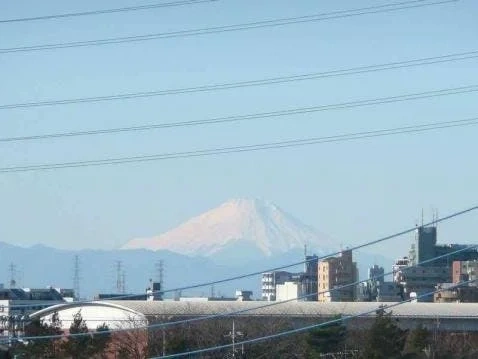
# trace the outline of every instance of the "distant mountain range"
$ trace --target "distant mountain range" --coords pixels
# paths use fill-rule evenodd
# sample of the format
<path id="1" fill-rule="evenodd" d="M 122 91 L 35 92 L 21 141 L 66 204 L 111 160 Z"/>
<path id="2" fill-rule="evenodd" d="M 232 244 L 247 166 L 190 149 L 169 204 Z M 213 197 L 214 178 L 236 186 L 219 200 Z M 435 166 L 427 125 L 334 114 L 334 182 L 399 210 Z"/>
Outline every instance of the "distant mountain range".
<path id="1" fill-rule="evenodd" d="M 65 288 L 73 287 L 74 259 L 77 254 L 80 260 L 80 292 L 83 297 L 91 298 L 94 294 L 116 292 L 117 261 L 121 261 L 127 291 L 133 293 L 143 293 L 151 278 L 158 280 L 157 264 L 160 259 L 164 261 L 164 288 L 169 289 L 216 280 L 245 273 L 258 272 L 303 260 L 305 244 L 310 254 L 323 255 L 337 250 L 339 246 L 323 234 L 299 221 L 272 203 L 256 199 L 237 199 L 229 201 L 214 209 L 187 221 L 178 227 L 158 236 L 142 239 L 133 239 L 117 250 L 60 250 L 40 245 L 24 248 L 0 242 L 0 259 L 3 269 L 0 273 L 0 282 L 7 286 L 9 281 L 8 267 L 11 262 L 17 266 L 16 280 L 21 287 L 44 287 L 49 285 Z M 256 298 L 260 297 L 260 274 L 238 281 L 218 285 L 214 287 L 215 294 L 233 295 L 235 289 L 252 289 Z M 361 252 L 353 254 L 359 265 L 359 271 L 362 278 L 366 275 L 367 267 L 373 264 L 385 265 L 388 271 L 392 261 L 384 257 Z M 208 286 L 184 292 L 185 295 L 208 295 L 212 288 Z M 301 271 L 300 266 L 286 270 Z"/>

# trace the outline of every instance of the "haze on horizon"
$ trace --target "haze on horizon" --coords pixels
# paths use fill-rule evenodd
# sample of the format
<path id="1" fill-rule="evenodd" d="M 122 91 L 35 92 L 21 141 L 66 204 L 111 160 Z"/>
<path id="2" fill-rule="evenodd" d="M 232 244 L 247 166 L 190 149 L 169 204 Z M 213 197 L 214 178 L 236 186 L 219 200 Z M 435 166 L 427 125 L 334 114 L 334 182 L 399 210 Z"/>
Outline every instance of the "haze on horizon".
<path id="1" fill-rule="evenodd" d="M 123 165 L 0 174 L 0 241 L 22 245 L 43 244 L 60 248 L 118 248 L 133 238 L 157 236 L 232 198 L 260 197 L 274 202 L 301 221 L 342 242 L 354 245 L 411 227 L 420 220 L 422 208 L 428 220 L 436 208 L 441 216 L 476 204 L 478 128 L 471 126 L 420 133 L 285 149 Z M 5 104 L 195 86 L 324 71 L 477 50 L 478 2 L 462 0 L 451 4 L 274 28 L 138 43 L 24 53 L 0 54 L 0 103 Z M 478 84 L 477 58 L 463 61 L 275 85 L 121 101 L 0 111 L 0 137 L 195 120 L 391 96 Z M 476 92 L 443 97 L 242 122 L 140 132 L 0 144 L 0 167 L 129 156 L 280 141 L 476 117 Z M 357 8 L 353 0 L 320 3 L 310 0 L 291 3 L 285 0 L 263 1 L 225 1 L 139 13 L 129 13 L 28 24 L 0 24 L 1 48 L 196 28 Z M 69 4 L 56 0 L 47 3 L 30 0 L 0 4 L 2 19 L 96 8 L 98 3 L 90 0 Z M 472 213 L 439 226 L 439 242 L 476 243 L 476 214 Z M 102 1 L 103 8 L 126 6 L 128 1 Z M 369 250 L 397 252 L 395 242 Z M 405 255 L 411 237 L 406 237 L 399 255 Z M 360 7 L 381 4 L 385 1 L 362 1 Z"/>

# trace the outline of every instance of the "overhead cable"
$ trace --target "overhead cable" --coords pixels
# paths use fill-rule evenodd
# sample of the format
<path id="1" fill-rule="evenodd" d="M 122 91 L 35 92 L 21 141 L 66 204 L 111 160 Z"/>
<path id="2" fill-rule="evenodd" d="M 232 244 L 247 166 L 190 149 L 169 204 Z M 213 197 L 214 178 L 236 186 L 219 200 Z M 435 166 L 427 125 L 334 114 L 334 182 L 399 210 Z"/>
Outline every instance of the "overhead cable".
<path id="1" fill-rule="evenodd" d="M 247 30 L 283 26 L 293 24 L 302 23 L 315 22 L 340 18 L 344 18 L 370 14 L 383 13 L 415 8 L 438 5 L 455 2 L 459 0 L 441 0 L 437 1 L 423 0 L 412 0 L 359 8 L 295 17 L 282 18 L 245 23 L 183 30 L 168 32 L 109 38 L 81 41 L 64 42 L 26 46 L 7 48 L 0 49 L 0 54 L 37 51 L 80 47 L 99 46 L 111 44 L 127 43 L 170 38 L 198 36 L 203 35 Z"/>
<path id="2" fill-rule="evenodd" d="M 361 312 L 357 314 L 343 316 L 339 318 L 330 320 L 317 324 L 313 324 L 289 330 L 260 337 L 248 339 L 229 344 L 225 344 L 173 354 L 160 356 L 151 357 L 148 359 L 159 359 L 174 358 L 197 355 L 219 350 L 230 348 L 234 346 L 239 346 L 249 344 L 253 344 L 267 340 L 278 338 L 311 330 L 324 327 L 333 324 L 340 323 L 355 318 L 375 313 L 379 310 L 388 310 L 413 301 L 428 297 L 445 290 L 451 290 L 477 281 L 473 279 L 450 285 L 446 288 L 441 288 L 419 295 L 413 299 L 412 298 L 388 304 L 378 303 L 377 308 Z"/>
<path id="3" fill-rule="evenodd" d="M 315 259 L 304 260 L 284 265 L 271 268 L 267 268 L 260 271 L 252 272 L 231 277 L 224 278 L 220 280 L 211 281 L 164 290 L 157 291 L 152 293 L 167 293 L 182 292 L 187 290 L 200 288 L 202 287 L 216 285 L 260 275 L 265 272 L 270 272 L 284 270 L 317 260 L 321 260 L 341 254 L 341 251 L 337 251 L 319 257 Z M 354 247 L 350 247 L 349 250 L 353 251 L 390 240 L 416 231 L 416 226 L 372 241 L 370 241 Z M 428 223 L 421 225 L 425 227 L 432 225 L 435 225 L 474 211 L 478 209 L 478 205 L 451 214 L 444 217 L 439 218 Z M 136 296 L 145 294 L 127 294 L 115 297 L 116 300 L 120 300 L 138 297 Z M 32 306 L 29 304 L 20 304 L 15 306 L 16 308 L 23 307 L 27 307 Z M 42 305 L 47 305 L 52 303 L 46 302 L 41 303 L 35 303 L 35 306 Z M 74 303 L 91 303 L 93 302 L 88 300 L 86 301 L 78 301 Z"/>
<path id="4" fill-rule="evenodd" d="M 146 131 L 178 127 L 189 127 L 202 125 L 217 124 L 240 122 L 262 119 L 267 119 L 325 111 L 346 109 L 415 100 L 467 93 L 478 91 L 478 85 L 466 86 L 415 93 L 353 101 L 331 104 L 272 111 L 240 115 L 210 118 L 209 119 L 141 125 L 125 127 L 76 131 L 62 132 L 34 135 L 7 137 L 0 137 L 0 142 L 14 142 L 40 140 L 72 137 L 111 134 Z"/>
<path id="5" fill-rule="evenodd" d="M 334 70 L 322 72 L 316 72 L 286 76 L 279 76 L 261 79 L 236 82 L 204 85 L 189 87 L 158 90 L 126 93 L 88 97 L 30 102 L 11 104 L 0 104 L 0 110 L 17 109 L 48 106 L 53 106 L 123 100 L 171 95 L 175 95 L 225 90 L 248 87 L 261 86 L 310 80 L 382 71 L 420 66 L 473 59 L 478 57 L 478 51 L 469 51 L 467 52 L 455 53 L 431 57 L 420 58 L 402 61 L 368 65 Z"/>
<path id="6" fill-rule="evenodd" d="M 0 24 L 5 23 L 10 23 L 27 22 L 45 20 L 51 20 L 96 15 L 110 14 L 115 13 L 126 12 L 155 9 L 160 8 L 173 7 L 203 3 L 214 2 L 219 0 L 182 0 L 178 1 L 165 2 L 145 5 L 144 5 L 115 8 L 96 10 L 87 11 L 56 14 L 50 15 L 4 19 L 0 19 Z"/>
<path id="7" fill-rule="evenodd" d="M 51 163 L 21 166 L 1 167 L 0 173 L 53 170 L 57 169 L 112 165 L 157 161 L 175 159 L 179 159 L 221 155 L 226 154 L 289 148 L 336 142 L 340 142 L 403 134 L 407 134 L 423 132 L 448 128 L 457 127 L 469 126 L 478 124 L 478 117 L 468 119 L 439 122 L 377 130 L 366 131 L 321 137 L 308 138 L 258 144 L 229 147 L 223 147 L 180 152 L 174 152 L 150 155 L 142 155 L 127 157 L 108 158 L 97 160 L 74 161 L 70 162 Z"/>
<path id="8" fill-rule="evenodd" d="M 252 307 L 209 315 L 178 320 L 176 321 L 156 323 L 147 325 L 137 326 L 134 328 L 125 328 L 109 329 L 96 334 L 100 335 L 120 332 L 140 330 L 163 329 L 167 327 L 193 323 L 207 320 L 211 320 L 234 316 L 262 309 L 297 301 L 297 300 L 341 290 L 347 288 L 353 287 L 362 283 L 370 282 L 370 279 L 365 279 L 342 285 L 329 289 L 301 296 L 296 298 L 280 301 L 269 302 Z M 478 244 L 473 246 L 469 246 L 441 255 L 425 260 L 417 264 L 406 267 L 407 270 L 421 266 L 465 251 L 478 248 Z M 25 341 L 48 340 L 88 335 L 91 333 L 77 333 L 73 334 L 70 333 L 66 334 L 61 334 L 34 336 L 28 336 L 19 338 Z M 376 278 L 384 277 L 393 274 L 393 271 L 376 276 Z M 64 305 L 55 305 L 53 309 L 59 310 L 68 303 Z M 99 301 L 88 302 L 93 305 Z M 458 285 L 463 285 L 463 282 Z M 428 294 L 423 295 L 428 297 Z M 109 301 L 115 301 L 113 299 Z"/>

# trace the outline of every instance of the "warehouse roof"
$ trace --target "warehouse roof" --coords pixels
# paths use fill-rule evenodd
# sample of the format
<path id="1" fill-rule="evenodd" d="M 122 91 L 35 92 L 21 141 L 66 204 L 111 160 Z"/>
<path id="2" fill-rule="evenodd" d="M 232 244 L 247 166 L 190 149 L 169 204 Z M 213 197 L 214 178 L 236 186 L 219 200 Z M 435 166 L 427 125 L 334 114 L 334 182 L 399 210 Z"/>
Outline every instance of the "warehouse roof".
<path id="1" fill-rule="evenodd" d="M 381 305 L 385 306 L 386 311 L 392 310 L 394 316 L 401 317 L 415 317 L 432 318 L 441 317 L 478 319 L 478 303 L 406 303 L 392 306 L 397 303 L 359 302 L 332 302 L 328 303 L 310 302 L 283 302 L 229 301 L 225 302 L 217 301 L 206 302 L 152 301 L 107 301 L 111 304 L 124 307 L 147 316 L 202 316 L 243 311 L 234 315 L 265 316 L 273 316 L 286 315 L 299 317 L 303 316 L 310 317 L 326 317 L 338 315 L 352 316 L 367 312 L 371 312 L 365 315 L 375 315 L 375 310 L 379 309 Z"/>

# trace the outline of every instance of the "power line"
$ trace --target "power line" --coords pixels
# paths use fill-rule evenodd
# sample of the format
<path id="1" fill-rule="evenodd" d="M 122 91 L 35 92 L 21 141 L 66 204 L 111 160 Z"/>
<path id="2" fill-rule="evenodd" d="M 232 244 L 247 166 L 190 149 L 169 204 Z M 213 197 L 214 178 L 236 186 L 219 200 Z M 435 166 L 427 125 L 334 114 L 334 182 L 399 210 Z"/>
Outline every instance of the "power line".
<path id="1" fill-rule="evenodd" d="M 350 287 L 369 281 L 369 279 L 364 279 L 332 288 L 330 289 L 306 295 L 296 298 L 282 301 L 270 302 L 255 307 L 204 316 L 169 322 L 159 323 L 133 328 L 135 329 L 126 328 L 114 329 L 102 332 L 102 334 L 126 331 L 142 329 L 156 329 L 189 323 L 226 317 L 234 315 L 242 314 L 247 312 L 279 305 L 289 302 L 315 295 L 323 294 L 344 289 Z M 478 244 L 473 246 L 467 246 L 454 251 L 425 260 L 417 264 L 407 267 L 408 269 L 416 267 L 463 252 L 467 250 L 478 248 Z M 22 337 L 22 340 L 37 340 L 56 339 L 64 337 L 73 337 L 77 336 L 88 335 L 88 333 L 77 333 L 79 334 L 35 336 Z M 378 278 L 393 274 L 393 271 L 376 276 Z M 332 256 L 331 254 L 320 258 L 321 259 Z M 369 246 L 375 242 L 370 242 Z"/>
<path id="2" fill-rule="evenodd" d="M 333 292 L 368 282 L 370 279 L 364 279 L 359 281 L 339 286 L 326 290 L 306 295 L 300 297 L 281 301 L 269 302 L 254 307 L 215 314 L 190 318 L 169 322 L 158 323 L 132 328 L 120 328 L 103 331 L 98 334 L 105 334 L 128 331 L 141 330 L 158 329 L 173 326 L 216 319 L 233 316 L 270 307 L 276 306 L 308 297 Z M 35 336 L 21 337 L 22 340 L 47 340 L 88 335 L 88 333 L 78 333 L 74 334 L 62 334 Z M 436 260 L 450 256 L 466 250 L 477 248 L 478 246 L 473 246 L 460 249 L 456 251 L 426 260 L 416 265 L 412 265 L 406 268 L 409 269 L 414 268 L 423 264 L 432 262 Z M 385 274 L 378 275 L 377 278 L 383 277 L 391 274 L 394 272 L 389 272 Z M 95 320 L 106 320 L 108 317 L 94 317 Z M 460 282 L 458 287 L 464 284 L 468 282 Z M 431 294 L 427 293 L 422 296 L 427 296 Z M 119 320 L 123 322 L 128 320 Z M 477 281 L 475 280 L 471 280 L 470 282 Z"/>
<path id="3" fill-rule="evenodd" d="M 468 126 L 478 124 L 478 117 L 468 119 L 439 122 L 417 125 L 351 133 L 322 137 L 318 137 L 285 141 L 239 146 L 197 150 L 181 152 L 177 152 L 149 155 L 143 155 L 128 157 L 111 158 L 96 160 L 79 161 L 32 165 L 22 166 L 4 167 L 0 168 L 0 173 L 52 170 L 56 169 L 111 165 L 165 160 L 172 159 L 201 157 L 217 155 L 277 149 L 288 148 L 335 142 L 339 142 L 402 134 L 423 132 L 447 128 Z"/>
<path id="4" fill-rule="evenodd" d="M 429 2 L 431 0 L 412 0 L 359 8 L 295 17 L 282 18 L 245 23 L 202 28 L 181 30 L 172 32 L 154 33 L 139 35 L 81 41 L 65 42 L 27 46 L 0 49 L 0 54 L 22 52 L 26 52 L 68 48 L 94 46 L 100 46 L 104 45 L 145 41 L 157 39 L 197 36 L 203 35 L 247 30 L 263 28 L 283 26 L 292 24 L 313 22 L 371 14 L 390 12 L 407 9 L 418 8 L 449 3 L 459 1 L 457 0 L 442 0 Z"/>
<path id="5" fill-rule="evenodd" d="M 303 107 L 291 109 L 231 116 L 219 117 L 201 120 L 196 120 L 134 126 L 114 128 L 63 132 L 37 135 L 8 137 L 0 137 L 0 142 L 10 142 L 27 141 L 93 135 L 113 134 L 127 132 L 135 132 L 178 127 L 186 127 L 213 124 L 229 123 L 255 120 L 260 119 L 266 119 L 310 113 L 325 111 L 336 110 L 360 107 L 423 99 L 474 92 L 478 91 L 478 85 L 471 85 L 454 88 L 450 88 L 423 92 L 369 99 L 344 102 L 340 103 L 307 107 Z"/>
<path id="6" fill-rule="evenodd" d="M 103 334 L 143 329 L 153 329 L 199 321 L 225 317 L 259 309 L 287 303 L 292 300 L 269 303 L 252 308 L 248 308 L 231 312 L 215 314 L 209 316 L 205 316 L 197 318 L 190 318 L 172 322 L 160 323 L 138 327 L 132 329 L 128 328 L 123 328 L 104 331 L 99 334 Z M 307 260 L 296 263 L 270 269 L 259 272 L 251 273 L 218 281 L 206 283 L 194 286 L 183 287 L 188 289 L 213 284 L 221 283 L 260 274 L 266 271 L 273 271 L 292 267 L 311 260 Z M 356 246 L 349 249 L 352 251 L 372 245 L 416 231 L 416 227 L 411 228 L 385 237 Z M 422 225 L 425 226 L 434 225 L 462 215 L 478 209 L 478 205 L 449 215 L 435 220 L 429 223 Z M 65 337 L 73 337 L 87 335 L 89 333 L 79 333 L 75 334 L 70 334 L 66 335 L 62 334 L 56 335 L 38 336 L 22 337 L 21 340 L 40 340 L 57 339 Z M 410 268 L 418 266 L 459 253 L 466 250 L 477 248 L 477 246 L 468 246 L 449 253 L 431 258 L 409 267 Z M 304 298 L 311 295 L 330 292 L 338 290 L 368 281 L 369 279 L 358 281 L 320 292 L 303 296 Z M 340 254 L 342 252 L 336 252 L 318 258 L 318 260 L 322 260 L 326 258 Z M 75 304 L 94 304 L 94 302 L 87 301 Z M 29 306 L 27 305 L 14 305 L 15 308 Z M 391 272 L 383 274 L 377 277 L 390 275 Z M 56 310 L 63 305 L 55 305 Z M 176 288 L 164 292 L 179 290 Z M 36 302 L 36 306 L 40 305 Z"/>
<path id="7" fill-rule="evenodd" d="M 252 80 L 245 81 L 203 85 L 192 87 L 148 91 L 78 98 L 42 101 L 0 105 L 0 110 L 52 106 L 110 101 L 171 95 L 175 95 L 233 89 L 247 87 L 261 86 L 301 81 L 366 73 L 405 68 L 472 59 L 478 57 L 478 51 L 468 51 L 470 52 L 454 53 L 445 55 L 378 64 L 347 68 L 322 72 L 317 72 Z"/>
<path id="8" fill-rule="evenodd" d="M 338 323 L 355 318 L 375 313 L 378 309 L 387 310 L 399 306 L 412 301 L 412 298 L 385 305 L 382 303 L 377 303 L 379 307 L 356 314 L 346 316 L 339 318 L 326 321 L 318 324 L 314 324 L 264 336 L 245 340 L 235 343 L 235 345 L 253 344 L 259 342 L 271 339 L 279 338 L 288 335 L 295 334 L 314 329 L 327 326 L 331 324 Z M 149 359 L 171 358 L 175 358 L 194 355 L 229 348 L 233 346 L 233 344 L 224 344 L 180 353 L 161 356 L 151 357 Z M 445 290 L 443 287 L 417 296 L 416 299 L 425 298 Z M 452 289 L 472 283 L 477 281 L 474 279 L 472 280 L 464 281 L 448 287 L 445 289 Z"/>
<path id="9" fill-rule="evenodd" d="M 79 12 L 65 13 L 41 16 L 29 17 L 14 18 L 8 19 L 0 19 L 0 23 L 11 23 L 26 22 L 44 20 L 50 20 L 86 16 L 95 15 L 110 14 L 115 13 L 136 11 L 170 7 L 174 7 L 188 5 L 192 5 L 202 3 L 218 1 L 219 0 L 183 0 L 179 1 L 166 2 L 146 5 L 145 5 L 116 8 L 97 10 Z"/>
<path id="10" fill-rule="evenodd" d="M 341 254 L 341 251 L 336 251 L 317 258 L 297 262 L 261 270 L 262 271 L 251 272 L 218 280 L 205 282 L 191 285 L 164 290 L 159 291 L 162 293 L 170 293 L 178 291 L 182 291 L 220 284 L 247 278 L 260 275 L 265 272 L 269 272 L 278 271 L 298 266 L 311 261 L 319 260 L 323 260 L 327 258 Z M 349 248 L 350 251 L 355 251 L 363 248 L 390 240 L 416 231 L 416 226 L 415 226 L 396 233 Z M 425 227 L 438 224 L 471 212 L 477 210 L 478 210 L 478 205 L 447 215 L 424 224 L 421 226 Z M 115 299 L 123 299 L 137 297 L 139 294 L 130 294 L 132 295 L 127 295 L 115 297 Z M 20 304 L 11 306 L 13 308 L 31 307 L 33 305 L 27 304 Z M 83 304 L 92 303 L 91 301 L 79 301 Z M 42 303 L 35 303 L 34 306 L 38 306 Z M 43 305 L 51 303 L 44 302 Z"/>

